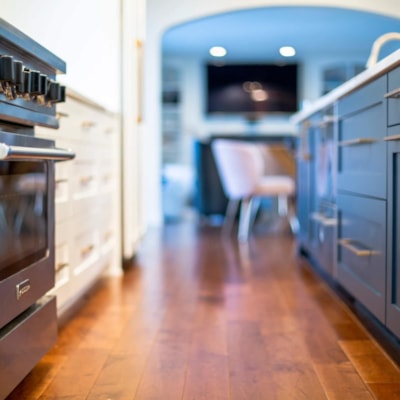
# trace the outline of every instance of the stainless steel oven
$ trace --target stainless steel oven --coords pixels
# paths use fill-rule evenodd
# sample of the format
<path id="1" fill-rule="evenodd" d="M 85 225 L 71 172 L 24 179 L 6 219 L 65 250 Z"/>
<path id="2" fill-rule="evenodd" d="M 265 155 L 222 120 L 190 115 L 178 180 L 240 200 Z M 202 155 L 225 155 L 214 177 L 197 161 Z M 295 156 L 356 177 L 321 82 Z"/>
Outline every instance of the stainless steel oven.
<path id="1" fill-rule="evenodd" d="M 0 131 L 0 299 L 2 306 L 0 310 L 0 398 L 6 395 L 15 385 L 48 350 L 55 341 L 57 336 L 56 305 L 54 297 L 45 295 L 54 285 L 54 162 L 73 158 L 71 151 L 56 149 L 53 141 L 45 140 L 26 135 Z"/>
<path id="2" fill-rule="evenodd" d="M 54 142 L 33 137 L 4 132 L 0 132 L 0 296 L 7 306 L 0 309 L 0 328 L 22 312 L 54 286 L 54 161 L 71 158 L 71 152 L 54 148 Z"/>
<path id="3" fill-rule="evenodd" d="M 52 128 L 58 128 L 56 103 L 65 100 L 65 89 L 56 80 L 56 74 L 65 72 L 65 63 L 31 39 L 0 18 L 0 399 L 5 398 L 53 345 L 57 337 L 57 320 L 56 299 L 47 293 L 53 288 L 55 277 L 54 254 L 54 231 L 55 163 L 75 157 L 72 151 L 57 148 L 54 141 L 35 137 L 35 126 L 40 125 Z"/>

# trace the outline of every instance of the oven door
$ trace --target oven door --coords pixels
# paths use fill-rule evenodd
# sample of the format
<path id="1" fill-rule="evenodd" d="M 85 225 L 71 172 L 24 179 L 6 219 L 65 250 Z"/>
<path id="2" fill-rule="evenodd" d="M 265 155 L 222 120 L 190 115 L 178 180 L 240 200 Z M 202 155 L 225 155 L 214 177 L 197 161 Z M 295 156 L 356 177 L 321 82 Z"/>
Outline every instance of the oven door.
<path id="1" fill-rule="evenodd" d="M 0 132 L 0 302 L 6 306 L 0 308 L 0 328 L 33 304 L 49 290 L 54 286 L 54 160 L 73 158 L 72 152 L 54 149 L 54 142 L 25 135 L 19 135 L 12 133 Z"/>

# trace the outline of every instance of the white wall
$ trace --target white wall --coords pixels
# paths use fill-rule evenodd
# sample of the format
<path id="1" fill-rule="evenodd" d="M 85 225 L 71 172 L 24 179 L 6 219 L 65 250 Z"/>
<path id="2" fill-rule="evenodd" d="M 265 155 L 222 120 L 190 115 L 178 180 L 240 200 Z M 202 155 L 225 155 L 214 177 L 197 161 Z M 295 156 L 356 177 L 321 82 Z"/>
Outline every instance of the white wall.
<path id="1" fill-rule="evenodd" d="M 175 25 L 197 18 L 219 13 L 255 7 L 274 6 L 318 6 L 337 7 L 367 11 L 400 18 L 400 8 L 397 0 L 346 0 L 249 0 L 245 2 L 241 0 L 147 0 L 146 66 L 145 87 L 145 117 L 147 129 L 146 140 L 146 147 L 152 150 L 147 159 L 145 168 L 149 178 L 146 183 L 147 209 L 147 218 L 150 224 L 158 225 L 162 223 L 160 174 L 161 166 L 161 127 L 160 123 L 161 109 L 160 97 L 161 89 L 161 50 L 162 36 L 165 31 Z"/>
<path id="2" fill-rule="evenodd" d="M 67 74 L 59 76 L 58 80 L 80 93 L 90 98 L 113 111 L 120 111 L 120 0 L 1 0 L 1 17 L 48 49 L 67 63 Z"/>

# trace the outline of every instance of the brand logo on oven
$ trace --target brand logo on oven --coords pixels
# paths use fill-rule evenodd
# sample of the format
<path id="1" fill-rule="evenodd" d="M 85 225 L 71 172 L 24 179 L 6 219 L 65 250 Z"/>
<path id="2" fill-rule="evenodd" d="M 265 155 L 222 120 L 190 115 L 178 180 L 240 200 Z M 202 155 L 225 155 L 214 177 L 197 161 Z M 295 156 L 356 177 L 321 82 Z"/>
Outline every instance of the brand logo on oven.
<path id="1" fill-rule="evenodd" d="M 30 280 L 28 279 L 25 280 L 16 285 L 16 292 L 17 300 L 18 300 L 25 294 L 29 291 L 31 287 L 30 284 Z"/>

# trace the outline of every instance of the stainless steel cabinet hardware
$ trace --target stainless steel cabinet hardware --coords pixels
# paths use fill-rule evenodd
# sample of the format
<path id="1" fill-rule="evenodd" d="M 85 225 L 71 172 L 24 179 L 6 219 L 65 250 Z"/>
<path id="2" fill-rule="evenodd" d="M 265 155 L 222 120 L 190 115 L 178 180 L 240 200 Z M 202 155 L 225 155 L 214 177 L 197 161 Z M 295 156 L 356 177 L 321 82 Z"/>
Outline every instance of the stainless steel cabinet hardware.
<path id="1" fill-rule="evenodd" d="M 337 224 L 337 219 L 335 218 L 326 217 L 324 214 L 318 213 L 317 212 L 312 214 L 311 215 L 311 219 L 319 223 L 324 226 L 336 226 Z"/>
<path id="2" fill-rule="evenodd" d="M 397 88 L 392 91 L 385 94 L 384 97 L 387 98 L 395 99 L 400 97 L 400 88 Z"/>
<path id="3" fill-rule="evenodd" d="M 339 142 L 338 145 L 343 147 L 348 146 L 361 145 L 366 144 L 370 144 L 376 142 L 376 140 L 375 139 L 365 138 L 357 138 L 355 139 L 344 141 Z"/>
<path id="4" fill-rule="evenodd" d="M 352 239 L 347 238 L 343 238 L 338 241 L 339 245 L 340 245 L 359 257 L 363 257 L 380 254 L 380 252 L 369 249 L 367 249 L 363 246 Z M 359 246 L 356 245 L 358 244 Z"/>
<path id="5" fill-rule="evenodd" d="M 400 140 L 400 134 L 398 134 L 394 135 L 388 136 L 383 139 L 386 141 L 395 141 Z"/>

